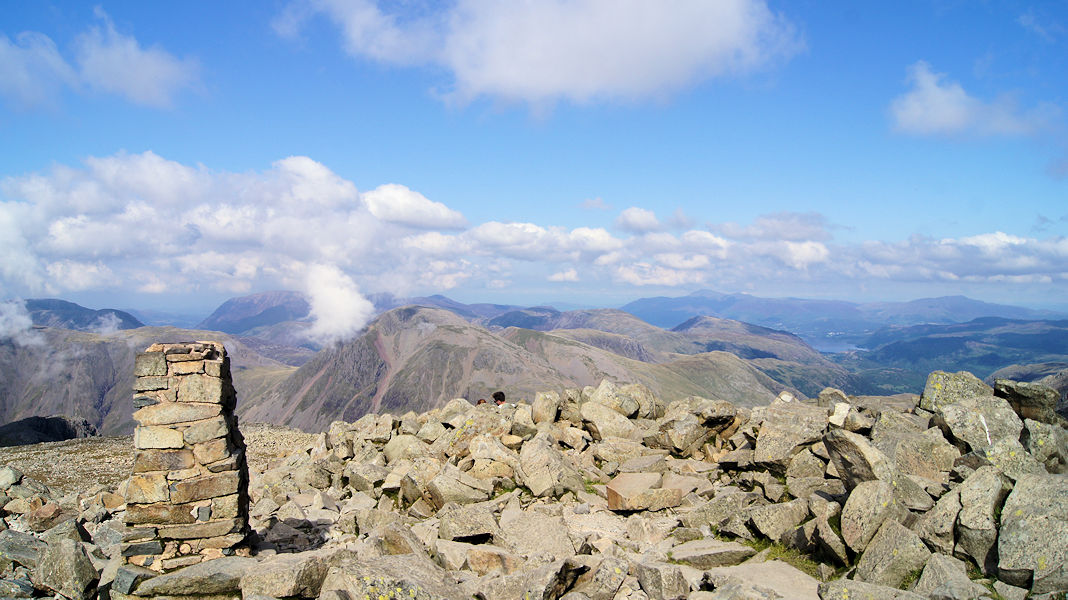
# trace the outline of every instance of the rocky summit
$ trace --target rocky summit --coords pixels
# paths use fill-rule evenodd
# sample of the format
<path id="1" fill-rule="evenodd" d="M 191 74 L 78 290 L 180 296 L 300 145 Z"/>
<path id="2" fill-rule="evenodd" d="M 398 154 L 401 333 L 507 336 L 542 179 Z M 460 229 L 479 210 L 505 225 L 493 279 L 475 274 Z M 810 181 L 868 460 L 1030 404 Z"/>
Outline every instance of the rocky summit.
<path id="1" fill-rule="evenodd" d="M 748 409 L 728 398 L 690 397 L 666 404 L 640 383 L 539 392 L 531 402 L 475 405 L 461 398 L 422 414 L 367 414 L 355 422 L 335 422 L 312 443 L 249 470 L 249 556 L 228 555 L 162 573 L 123 561 L 123 550 L 140 538 L 129 526 L 129 481 L 113 489 L 98 487 L 60 497 L 11 466 L 1 467 L 0 597 L 223 600 L 233 598 L 564 600 L 653 599 L 980 599 L 1063 598 L 1068 586 L 1068 428 L 1054 409 L 1058 395 L 1003 379 L 991 387 L 967 373 L 932 373 L 922 396 L 852 397 L 830 388 L 811 401 L 799 401 L 785 391 L 768 405 Z"/>

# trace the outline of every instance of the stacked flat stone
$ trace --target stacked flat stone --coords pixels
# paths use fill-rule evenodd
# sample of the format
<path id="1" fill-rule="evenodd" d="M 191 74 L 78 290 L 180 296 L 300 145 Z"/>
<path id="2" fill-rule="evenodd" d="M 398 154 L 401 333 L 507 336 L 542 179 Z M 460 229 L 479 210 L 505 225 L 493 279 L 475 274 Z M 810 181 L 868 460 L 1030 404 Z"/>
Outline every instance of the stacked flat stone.
<path id="1" fill-rule="evenodd" d="M 234 413 L 236 398 L 225 348 L 218 342 L 154 344 L 135 357 L 134 418 L 137 423 L 134 435 L 136 451 L 134 465 L 126 494 L 127 507 L 123 554 L 125 562 L 164 572 L 225 555 L 247 555 L 248 511 L 248 473 L 244 443 Z"/>

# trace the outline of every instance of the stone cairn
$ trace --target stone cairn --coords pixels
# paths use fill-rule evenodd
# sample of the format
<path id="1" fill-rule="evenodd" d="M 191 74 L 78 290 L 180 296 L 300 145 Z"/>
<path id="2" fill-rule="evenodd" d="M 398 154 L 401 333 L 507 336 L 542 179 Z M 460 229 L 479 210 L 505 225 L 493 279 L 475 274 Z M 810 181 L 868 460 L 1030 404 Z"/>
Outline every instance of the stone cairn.
<path id="1" fill-rule="evenodd" d="M 215 341 L 166 344 L 154 344 L 135 357 L 134 418 L 137 423 L 134 435 L 136 451 L 133 472 L 126 493 L 126 531 L 122 551 L 125 562 L 164 572 L 226 555 L 248 555 L 248 472 L 244 443 L 234 413 L 236 394 L 231 381 L 229 361 L 223 344 Z"/>

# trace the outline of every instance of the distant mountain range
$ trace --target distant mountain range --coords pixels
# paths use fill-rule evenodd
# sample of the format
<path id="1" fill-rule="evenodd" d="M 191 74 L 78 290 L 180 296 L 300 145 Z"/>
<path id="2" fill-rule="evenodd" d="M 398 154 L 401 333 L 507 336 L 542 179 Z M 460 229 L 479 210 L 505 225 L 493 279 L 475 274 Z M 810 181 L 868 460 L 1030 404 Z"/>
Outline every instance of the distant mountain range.
<path id="1" fill-rule="evenodd" d="M 297 292 L 277 291 L 230 299 L 193 330 L 144 326 L 126 311 L 89 309 L 61 300 L 29 300 L 26 304 L 43 343 L 24 345 L 0 338 L 0 424 L 32 416 L 60 415 L 85 419 L 104 434 L 129 431 L 131 370 L 134 352 L 158 340 L 221 339 L 230 350 L 243 418 L 320 430 L 336 419 L 352 420 L 369 411 L 425 411 L 458 396 L 474 400 L 500 389 L 512 396 L 530 399 L 538 391 L 595 385 L 602 379 L 643 383 L 666 400 L 697 394 L 749 405 L 764 403 L 783 389 L 811 397 L 828 385 L 855 394 L 919 393 L 930 370 L 969 370 L 981 377 L 1005 376 L 1044 383 L 1068 391 L 1068 320 L 983 316 L 961 323 L 951 321 L 985 311 L 1033 317 L 1047 313 L 953 297 L 898 303 L 862 304 L 703 293 L 672 299 L 651 297 L 617 309 L 571 310 L 491 304 L 464 304 L 442 296 L 400 299 L 385 294 L 371 297 L 381 314 L 352 340 L 322 349 L 307 341 L 310 304 Z M 794 331 L 767 324 L 788 322 L 804 325 L 827 340 L 848 339 L 858 349 L 834 354 L 821 353 Z M 695 313 L 714 308 L 721 313 L 746 314 L 763 324 Z M 651 306 L 659 307 L 663 328 L 636 315 Z"/>
<path id="2" fill-rule="evenodd" d="M 640 299 L 625 305 L 622 309 L 654 325 L 670 328 L 695 316 L 704 315 L 733 319 L 795 333 L 817 348 L 826 351 L 842 351 L 862 343 L 877 330 L 894 325 L 939 324 L 960 323 L 983 317 L 1029 320 L 1064 318 L 1062 314 L 1014 306 L 988 303 L 960 296 L 921 299 L 904 302 L 856 303 L 843 301 L 790 298 L 765 298 L 743 294 L 726 294 L 706 290 L 679 297 L 657 297 Z"/>
<path id="3" fill-rule="evenodd" d="M 82 331 L 110 331 L 143 327 L 143 323 L 127 312 L 114 309 L 92 310 L 74 303 L 58 299 L 31 299 L 25 301 L 25 308 L 29 313 L 34 325 Z"/>

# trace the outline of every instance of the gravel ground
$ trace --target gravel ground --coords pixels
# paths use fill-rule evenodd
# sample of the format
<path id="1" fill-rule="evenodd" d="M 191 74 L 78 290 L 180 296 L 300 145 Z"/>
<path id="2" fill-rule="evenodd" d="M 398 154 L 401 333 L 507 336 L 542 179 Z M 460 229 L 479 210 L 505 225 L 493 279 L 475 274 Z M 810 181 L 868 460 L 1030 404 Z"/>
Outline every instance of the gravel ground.
<path id="1" fill-rule="evenodd" d="M 0 447 L 0 465 L 14 466 L 30 477 L 50 487 L 56 495 L 85 491 L 101 485 L 113 488 L 129 476 L 132 469 L 134 448 L 131 436 L 96 437 L 13 447 Z M 241 430 L 246 442 L 250 471 L 260 472 L 265 469 L 269 460 L 305 448 L 313 442 L 316 435 L 289 428 L 259 423 L 242 424 Z"/>

